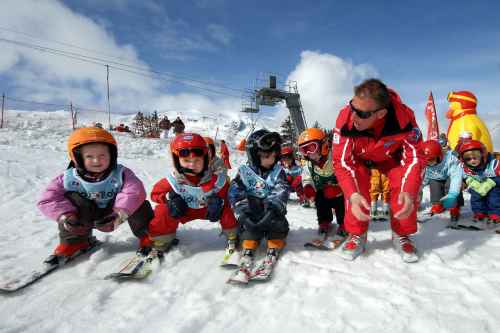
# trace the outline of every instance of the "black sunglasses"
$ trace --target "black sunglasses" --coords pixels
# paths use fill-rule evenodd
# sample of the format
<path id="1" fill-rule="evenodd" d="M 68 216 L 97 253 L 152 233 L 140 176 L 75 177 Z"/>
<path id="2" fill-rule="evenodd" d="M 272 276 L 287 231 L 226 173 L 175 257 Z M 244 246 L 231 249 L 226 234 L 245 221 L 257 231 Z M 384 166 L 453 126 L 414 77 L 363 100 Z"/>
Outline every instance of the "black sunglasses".
<path id="1" fill-rule="evenodd" d="M 204 149 L 200 148 L 183 148 L 178 151 L 179 156 L 182 157 L 188 157 L 192 155 L 196 157 L 200 157 L 204 155 L 205 154 Z"/>
<path id="2" fill-rule="evenodd" d="M 387 107 L 384 107 L 377 109 L 373 111 L 363 111 L 358 109 L 354 107 L 351 100 L 349 103 L 352 112 L 354 112 L 359 118 L 363 119 L 367 119 L 369 118 L 377 112 L 382 110 L 386 108 Z"/>

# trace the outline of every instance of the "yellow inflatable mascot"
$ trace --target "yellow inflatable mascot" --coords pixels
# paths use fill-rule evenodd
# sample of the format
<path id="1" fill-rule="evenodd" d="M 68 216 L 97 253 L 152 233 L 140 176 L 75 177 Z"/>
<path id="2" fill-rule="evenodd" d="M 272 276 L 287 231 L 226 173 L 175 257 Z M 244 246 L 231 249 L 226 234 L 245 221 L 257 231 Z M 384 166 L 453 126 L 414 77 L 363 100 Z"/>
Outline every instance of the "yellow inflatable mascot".
<path id="1" fill-rule="evenodd" d="M 478 140 L 484 144 L 489 152 L 493 151 L 492 141 L 488 129 L 477 114 L 476 108 L 477 102 L 475 95 L 468 91 L 458 91 L 448 93 L 449 110 L 446 117 L 450 119 L 447 136 L 450 147 L 454 149 L 458 142 L 459 137 L 461 133 L 466 131 L 472 133 L 472 139 Z"/>

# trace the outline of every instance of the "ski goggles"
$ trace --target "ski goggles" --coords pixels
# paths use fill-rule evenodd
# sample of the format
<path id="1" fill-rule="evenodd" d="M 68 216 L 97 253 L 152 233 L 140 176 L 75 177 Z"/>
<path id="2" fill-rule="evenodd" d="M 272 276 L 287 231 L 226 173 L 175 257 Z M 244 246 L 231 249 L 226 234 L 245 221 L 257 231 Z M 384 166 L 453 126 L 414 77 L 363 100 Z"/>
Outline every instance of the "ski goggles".
<path id="1" fill-rule="evenodd" d="M 197 157 L 201 157 L 205 155 L 205 150 L 202 148 L 182 148 L 184 149 L 179 149 L 178 152 L 179 157 L 183 157 L 183 158 L 192 156 Z"/>
<path id="2" fill-rule="evenodd" d="M 306 155 L 313 154 L 319 151 L 319 143 L 316 141 L 313 141 L 306 143 L 299 146 L 299 150 L 302 155 Z"/>
<path id="3" fill-rule="evenodd" d="M 462 158 L 464 162 L 469 162 L 474 160 L 478 160 L 480 161 L 482 157 L 481 152 L 477 151 L 467 151 L 463 153 Z"/>
<path id="4" fill-rule="evenodd" d="M 363 111 L 358 109 L 354 107 L 351 100 L 349 103 L 349 105 L 351 109 L 351 111 L 357 115 L 357 117 L 361 118 L 362 119 L 367 119 L 374 115 L 377 112 L 382 110 L 386 108 L 387 107 L 383 107 L 372 111 Z"/>
<path id="5" fill-rule="evenodd" d="M 262 136 L 262 137 L 255 141 L 255 143 L 258 149 L 264 151 L 269 151 L 281 145 L 281 138 L 279 134 L 275 132 L 271 132 Z"/>

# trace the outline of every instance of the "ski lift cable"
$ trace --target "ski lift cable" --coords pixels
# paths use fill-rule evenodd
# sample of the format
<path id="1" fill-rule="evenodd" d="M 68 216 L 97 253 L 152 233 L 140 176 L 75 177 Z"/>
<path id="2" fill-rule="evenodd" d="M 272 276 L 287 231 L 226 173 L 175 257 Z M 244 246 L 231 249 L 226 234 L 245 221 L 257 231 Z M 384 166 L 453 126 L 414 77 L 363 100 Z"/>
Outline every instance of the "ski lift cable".
<path id="1" fill-rule="evenodd" d="M 230 87 L 212 82 L 195 79 L 190 78 L 185 76 L 181 76 L 173 73 L 156 71 L 146 67 L 119 62 L 109 59 L 104 59 L 79 53 L 57 49 L 41 45 L 34 44 L 5 38 L 0 38 L 0 41 L 17 45 L 34 48 L 53 51 L 58 53 L 68 55 L 81 57 L 89 60 L 105 64 L 112 64 L 123 67 L 128 67 L 133 69 L 152 73 L 169 77 L 171 77 L 171 81 L 177 81 L 175 82 L 185 83 L 185 81 L 193 82 L 195 83 L 212 87 L 218 87 L 219 89 L 230 90 L 240 92 L 246 92 L 247 89 L 243 89 Z"/>

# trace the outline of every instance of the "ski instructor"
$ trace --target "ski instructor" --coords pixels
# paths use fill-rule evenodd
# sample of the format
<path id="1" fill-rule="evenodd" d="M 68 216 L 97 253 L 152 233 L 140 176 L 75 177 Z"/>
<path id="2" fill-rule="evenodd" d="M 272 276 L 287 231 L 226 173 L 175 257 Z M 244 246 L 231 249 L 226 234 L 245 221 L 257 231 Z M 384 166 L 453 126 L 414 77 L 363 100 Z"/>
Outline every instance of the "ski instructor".
<path id="1" fill-rule="evenodd" d="M 342 257 L 348 260 L 353 260 L 363 252 L 366 246 L 370 206 L 369 202 L 370 168 L 376 168 L 388 176 L 390 184 L 391 200 L 390 198 L 392 238 L 394 246 L 405 262 L 417 262 L 418 257 L 415 245 L 409 236 L 417 231 L 416 217 L 418 194 L 425 165 L 421 147 L 421 133 L 416 123 L 413 111 L 403 103 L 398 95 L 378 79 L 369 79 L 354 88 L 354 97 L 340 112 L 336 122 L 333 139 L 333 163 L 338 180 L 346 199 L 346 212 L 344 223 L 349 236 L 342 249 Z"/>

